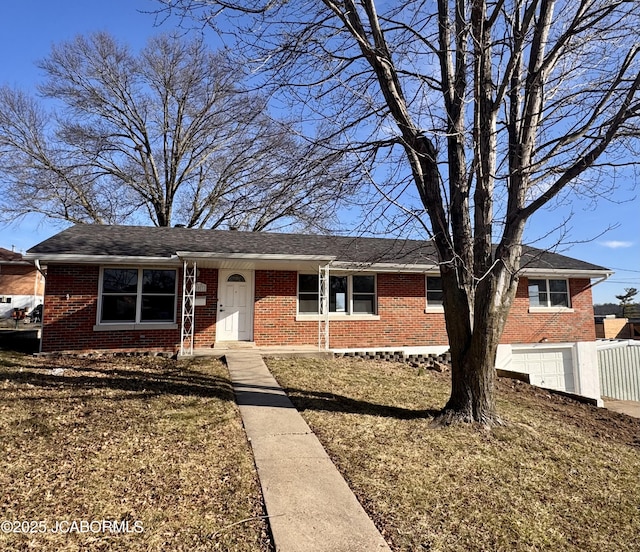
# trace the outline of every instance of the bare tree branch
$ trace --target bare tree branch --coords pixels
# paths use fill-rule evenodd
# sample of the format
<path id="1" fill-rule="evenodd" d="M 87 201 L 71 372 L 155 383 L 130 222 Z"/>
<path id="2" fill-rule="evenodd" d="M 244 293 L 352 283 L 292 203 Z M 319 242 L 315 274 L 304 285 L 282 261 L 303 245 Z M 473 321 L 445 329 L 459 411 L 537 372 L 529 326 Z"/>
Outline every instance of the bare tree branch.
<path id="1" fill-rule="evenodd" d="M 357 180 L 344 152 L 327 140 L 311 141 L 302 138 L 293 123 L 270 116 L 265 96 L 246 91 L 245 78 L 227 52 L 211 53 L 202 40 L 185 41 L 167 36 L 154 37 L 137 56 L 107 34 L 99 33 L 54 46 L 49 57 L 39 63 L 47 77 L 40 87 L 41 94 L 63 106 L 55 117 L 23 93 L 5 87 L 0 90 L 0 162 L 5 200 L 0 204 L 0 215 L 9 219 L 32 211 L 69 221 L 105 223 L 141 221 L 164 227 L 178 221 L 188 226 L 229 225 L 247 229 L 264 229 L 278 225 L 293 228 L 308 227 L 323 230 L 335 223 L 335 212 L 357 196 Z"/>
<path id="2" fill-rule="evenodd" d="M 344 150 L 357 154 L 387 208 L 429 225 L 424 234 L 431 235 L 438 254 L 442 279 L 446 323 L 452 355 L 452 393 L 442 420 L 472 420 L 484 423 L 497 423 L 492 391 L 495 354 L 519 280 L 525 224 L 537 211 L 576 188 L 595 197 L 608 191 L 620 167 L 638 165 L 640 61 L 636 41 L 640 12 L 632 0 L 456 0 L 385 2 L 370 0 L 307 0 L 301 4 L 278 0 L 158 0 L 162 8 L 212 27 L 254 62 L 261 86 L 300 114 L 311 126 L 323 120 L 327 135 L 342 141 Z M 410 178 L 416 194 L 410 195 L 405 187 Z"/>

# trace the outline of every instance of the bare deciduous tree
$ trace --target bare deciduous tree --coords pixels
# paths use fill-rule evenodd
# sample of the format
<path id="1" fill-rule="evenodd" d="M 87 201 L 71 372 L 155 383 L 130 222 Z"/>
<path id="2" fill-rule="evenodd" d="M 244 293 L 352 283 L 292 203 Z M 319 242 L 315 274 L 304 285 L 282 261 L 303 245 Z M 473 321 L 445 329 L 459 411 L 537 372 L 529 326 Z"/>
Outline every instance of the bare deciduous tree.
<path id="1" fill-rule="evenodd" d="M 437 422 L 474 421 L 486 424 L 500 423 L 494 400 L 494 367 L 497 349 L 516 290 L 521 266 L 523 232 L 530 217 L 550 202 L 573 192 L 598 196 L 617 167 L 635 163 L 637 157 L 628 155 L 636 143 L 639 108 L 640 50 L 636 41 L 640 15 L 636 2 L 621 0 L 457 0 L 378 2 L 374 0 L 308 0 L 304 2 L 223 0 L 158 0 L 164 5 L 158 10 L 199 19 L 244 46 L 266 72 L 266 83 L 300 101 L 303 110 L 333 122 L 334 132 L 372 168 L 378 159 L 397 160 L 405 167 L 406 180 L 396 179 L 397 190 L 381 186 L 387 200 L 404 207 L 419 219 L 437 247 L 443 286 L 445 316 L 452 358 L 452 394 Z M 400 191 L 410 179 L 422 203 L 417 212 Z"/>
<path id="2" fill-rule="evenodd" d="M 290 122 L 270 116 L 265 98 L 243 89 L 244 76 L 226 52 L 212 53 L 202 40 L 185 41 L 167 36 L 154 37 L 137 56 L 109 35 L 99 33 L 56 46 L 40 65 L 47 76 L 39 91 L 57 107 L 57 112 L 45 110 L 45 104 L 16 89 L 0 88 L 0 172 L 3 183 L 1 210 L 5 219 L 33 212 L 72 222 L 115 223 L 149 221 L 161 227 L 177 222 L 190 227 L 234 227 L 253 231 L 284 226 L 324 228 L 332 223 L 338 207 L 354 193 L 353 173 L 344 162 L 344 153 L 323 143 L 303 139 Z"/>

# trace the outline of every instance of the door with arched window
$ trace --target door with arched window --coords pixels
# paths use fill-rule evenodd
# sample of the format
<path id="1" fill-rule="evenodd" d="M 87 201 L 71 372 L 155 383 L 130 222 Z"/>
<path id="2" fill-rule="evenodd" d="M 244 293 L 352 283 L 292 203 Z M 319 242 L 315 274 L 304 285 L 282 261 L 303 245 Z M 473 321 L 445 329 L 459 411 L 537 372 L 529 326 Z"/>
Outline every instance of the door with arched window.
<path id="1" fill-rule="evenodd" d="M 253 271 L 247 271 L 219 270 L 218 302 L 216 332 L 216 341 L 252 341 L 253 337 Z"/>

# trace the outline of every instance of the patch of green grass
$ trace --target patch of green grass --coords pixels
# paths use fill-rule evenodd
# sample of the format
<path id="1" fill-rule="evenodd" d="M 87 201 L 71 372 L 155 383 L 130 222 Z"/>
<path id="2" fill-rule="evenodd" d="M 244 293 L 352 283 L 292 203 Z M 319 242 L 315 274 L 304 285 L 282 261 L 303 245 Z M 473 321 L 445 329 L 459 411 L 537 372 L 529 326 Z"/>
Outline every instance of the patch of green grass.
<path id="1" fill-rule="evenodd" d="M 216 360 L 175 361 L 161 358 L 114 358 L 30 357 L 0 351 L 0 521 L 43 521 L 50 530 L 57 521 L 128 521 L 131 529 L 137 520 L 143 532 L 113 533 L 109 531 L 25 534 L 0 532 L 0 550 L 75 550 L 188 551 L 207 550 L 268 551 L 271 547 L 256 474 L 224 365 Z"/>
<path id="2" fill-rule="evenodd" d="M 611 551 L 640 550 L 640 420 L 571 401 L 519 382 L 500 380 L 498 384 L 498 410 L 508 423 L 490 430 L 465 424 L 432 430 L 429 425 L 434 413 L 445 404 L 449 391 L 449 375 L 431 372 L 421 375 L 406 365 L 369 361 L 349 360 L 271 359 L 267 364 L 307 420 L 394 551 L 523 551 L 546 550 Z"/>

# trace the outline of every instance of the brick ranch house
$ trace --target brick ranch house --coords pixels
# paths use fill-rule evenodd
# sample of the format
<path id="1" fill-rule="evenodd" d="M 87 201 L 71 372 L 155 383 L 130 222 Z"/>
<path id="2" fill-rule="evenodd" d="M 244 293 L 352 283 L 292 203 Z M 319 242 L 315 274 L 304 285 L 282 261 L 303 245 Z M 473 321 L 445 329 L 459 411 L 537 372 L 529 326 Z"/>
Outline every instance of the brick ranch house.
<path id="1" fill-rule="evenodd" d="M 443 353 L 448 347 L 443 314 L 441 284 L 433 244 L 425 241 L 149 227 L 76 225 L 31 248 L 25 256 L 38 267 L 47 266 L 41 351 L 169 351 L 190 354 L 195 350 L 241 341 L 254 342 L 258 347 L 311 345 L 335 351 L 368 350 L 401 350 L 407 353 Z M 612 274 L 608 269 L 558 254 L 526 248 L 517 295 L 498 351 L 497 368 L 529 373 L 532 383 L 600 399 L 591 286 Z"/>

